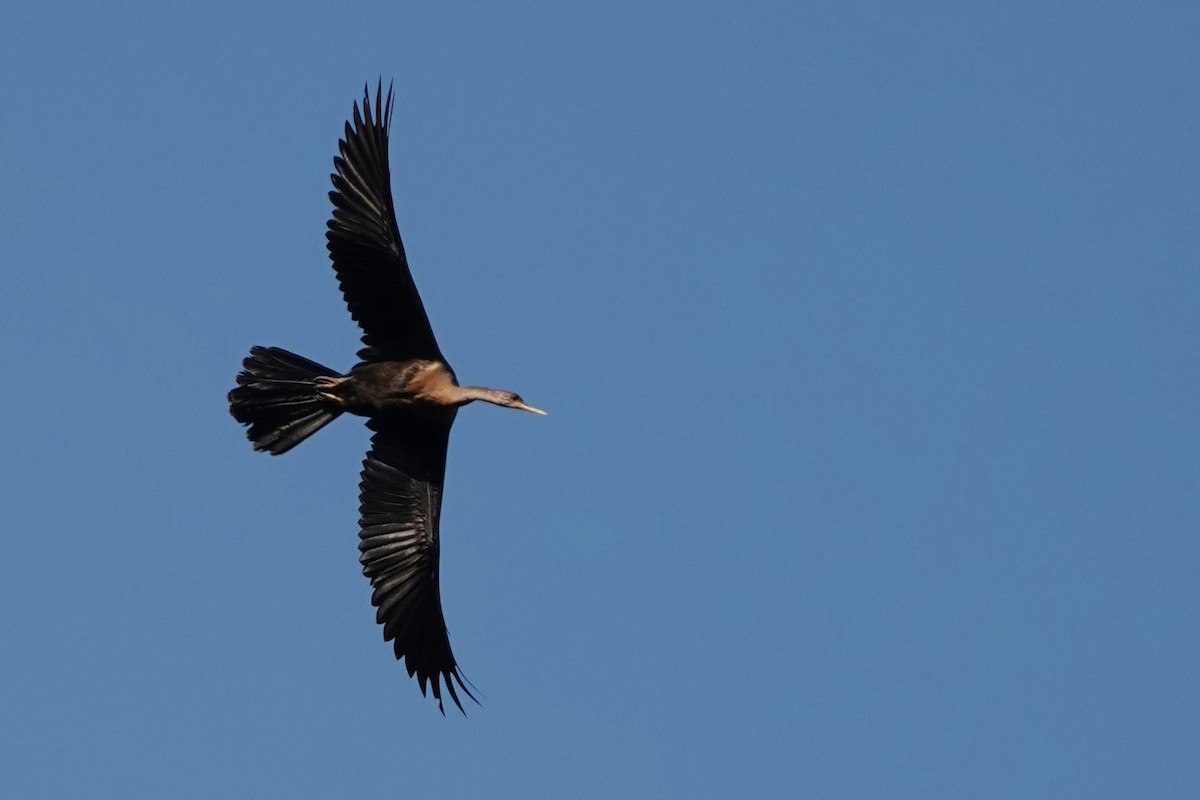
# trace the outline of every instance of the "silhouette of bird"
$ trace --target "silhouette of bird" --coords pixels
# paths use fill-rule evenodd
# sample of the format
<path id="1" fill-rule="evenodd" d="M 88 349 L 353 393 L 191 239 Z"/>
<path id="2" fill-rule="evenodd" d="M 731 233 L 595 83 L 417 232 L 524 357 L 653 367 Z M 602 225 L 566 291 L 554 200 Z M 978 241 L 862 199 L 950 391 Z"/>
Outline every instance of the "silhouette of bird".
<path id="1" fill-rule="evenodd" d="M 345 412 L 365 417 L 373 436 L 363 466 L 360 488 L 360 562 L 373 587 L 372 601 L 384 636 L 425 694 L 428 683 L 443 715 L 442 682 L 459 711 L 463 710 L 455 685 L 474 701 L 452 652 L 441 606 L 439 583 L 439 522 L 449 433 L 459 406 L 478 400 L 543 415 L 514 392 L 460 384 L 440 350 L 409 269 L 394 212 L 388 154 L 388 138 L 394 98 L 391 86 L 384 100 L 381 80 L 372 106 L 368 87 L 364 89 L 361 111 L 357 101 L 334 160 L 332 216 L 327 225 L 327 246 L 345 302 L 363 334 L 359 362 L 345 375 L 278 347 L 252 347 L 228 399 L 232 416 L 246 426 L 254 449 L 278 455 L 288 451 Z"/>

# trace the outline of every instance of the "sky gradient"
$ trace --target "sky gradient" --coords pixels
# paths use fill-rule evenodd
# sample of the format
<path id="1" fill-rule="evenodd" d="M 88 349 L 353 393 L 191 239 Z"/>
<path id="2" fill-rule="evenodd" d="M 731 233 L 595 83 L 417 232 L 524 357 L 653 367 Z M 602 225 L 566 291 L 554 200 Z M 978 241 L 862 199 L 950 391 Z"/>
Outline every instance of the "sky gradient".
<path id="1" fill-rule="evenodd" d="M 0 10 L 0 239 L 3 243 L 0 594 L 0 797 L 1027 798 L 1186 797 L 1200 788 L 1200 433 L 1200 193 L 1200 10 L 1192 3 L 909 3 L 434 3 L 262 4 L 49 3 Z M 357 561 L 357 482 L 368 431 L 345 417 L 280 459 L 252 453 L 224 398 L 250 345 L 277 345 L 345 370 L 359 344 L 323 249 L 332 155 L 354 100 L 381 76 L 397 86 L 390 161 L 400 229 L 440 345 L 463 381 L 514 389 L 548 418 L 468 406 L 452 433 L 443 518 L 442 598 L 456 656 L 484 703 L 443 719 L 382 643 Z"/>

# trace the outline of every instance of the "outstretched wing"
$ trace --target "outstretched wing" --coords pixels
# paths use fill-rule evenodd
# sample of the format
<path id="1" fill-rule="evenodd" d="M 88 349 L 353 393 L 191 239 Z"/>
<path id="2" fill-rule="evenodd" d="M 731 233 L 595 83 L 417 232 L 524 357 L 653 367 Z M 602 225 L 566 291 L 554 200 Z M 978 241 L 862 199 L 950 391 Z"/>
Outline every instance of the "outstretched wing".
<path id="1" fill-rule="evenodd" d="M 463 681 L 451 649 L 441 606 L 439 582 L 439 522 L 448 436 L 453 417 L 449 416 L 444 423 L 405 424 L 398 420 L 368 422 L 375 432 L 363 467 L 360 500 L 360 561 L 373 586 L 372 604 L 377 607 L 377 622 L 384 626 L 384 639 L 393 641 L 396 658 L 405 660 L 410 677 L 415 675 L 424 695 L 428 681 L 443 713 L 441 680 L 454 703 L 463 710 L 454 683 L 470 698 L 476 700 Z"/>
<path id="2" fill-rule="evenodd" d="M 384 100 L 380 81 L 373 109 L 366 87 L 361 108 L 355 102 L 352 125 L 348 120 L 334 163 L 336 172 L 330 176 L 335 190 L 329 193 L 335 209 L 328 223 L 327 246 L 344 297 L 354 320 L 362 328 L 364 348 L 358 355 L 364 360 L 403 360 L 414 358 L 444 361 L 409 269 L 396 220 L 390 184 L 388 138 L 393 102 L 392 88 Z"/>

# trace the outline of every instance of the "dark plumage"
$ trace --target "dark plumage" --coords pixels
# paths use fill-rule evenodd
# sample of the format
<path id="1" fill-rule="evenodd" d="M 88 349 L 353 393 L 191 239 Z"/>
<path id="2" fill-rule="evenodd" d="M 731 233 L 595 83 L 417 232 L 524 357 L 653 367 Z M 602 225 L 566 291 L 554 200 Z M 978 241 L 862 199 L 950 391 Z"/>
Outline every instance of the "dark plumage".
<path id="1" fill-rule="evenodd" d="M 374 432 L 363 467 L 360 498 L 360 562 L 374 589 L 372 600 L 384 635 L 425 694 L 427 683 L 443 714 L 442 681 L 453 702 L 462 710 L 457 688 L 473 700 L 452 653 L 442 613 L 439 584 L 439 521 L 449 432 L 459 407 L 476 399 L 544 415 L 511 392 L 459 384 L 439 348 L 409 269 L 394 213 L 388 158 L 388 137 L 393 101 L 392 89 L 384 100 L 380 83 L 373 106 L 365 90 L 361 110 L 357 102 L 334 161 L 332 201 L 335 209 L 328 224 L 327 245 L 343 297 L 363 332 L 358 364 L 345 375 L 279 348 L 252 347 L 229 397 L 231 415 L 245 425 L 254 448 L 279 456 L 345 412 L 369 418 L 366 425 Z"/>

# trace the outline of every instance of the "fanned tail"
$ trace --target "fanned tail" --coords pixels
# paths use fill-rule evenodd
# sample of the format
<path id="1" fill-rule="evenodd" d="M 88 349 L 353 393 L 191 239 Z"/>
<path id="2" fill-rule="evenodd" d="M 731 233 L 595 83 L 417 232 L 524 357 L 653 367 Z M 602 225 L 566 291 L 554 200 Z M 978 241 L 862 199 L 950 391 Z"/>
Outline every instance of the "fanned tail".
<path id="1" fill-rule="evenodd" d="M 237 377 L 238 386 L 229 393 L 230 412 L 235 419 L 249 427 L 247 434 L 255 450 L 265 450 L 276 456 L 286 452 L 343 413 L 318 394 L 315 381 L 321 377 L 341 377 L 340 373 L 281 348 L 255 346 L 243 363 L 243 370 Z"/>

